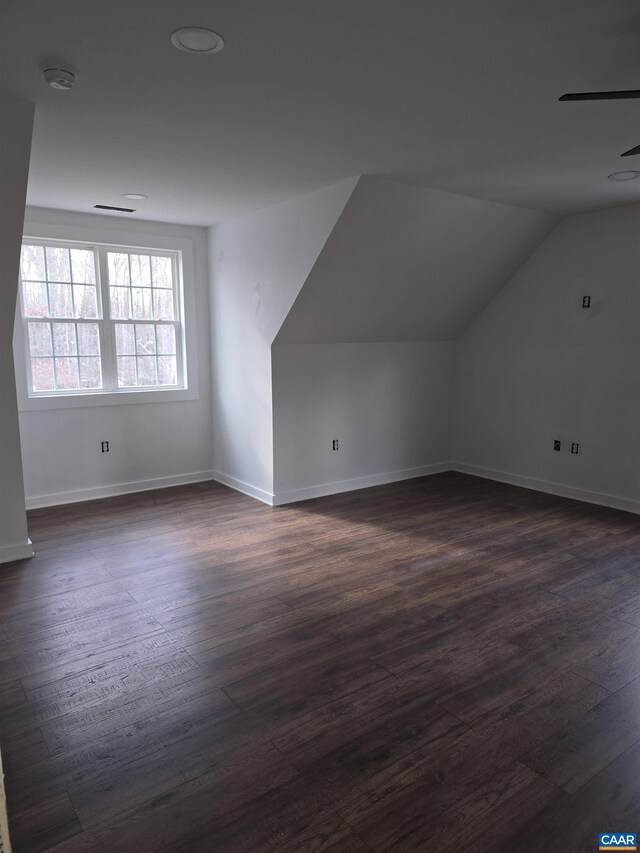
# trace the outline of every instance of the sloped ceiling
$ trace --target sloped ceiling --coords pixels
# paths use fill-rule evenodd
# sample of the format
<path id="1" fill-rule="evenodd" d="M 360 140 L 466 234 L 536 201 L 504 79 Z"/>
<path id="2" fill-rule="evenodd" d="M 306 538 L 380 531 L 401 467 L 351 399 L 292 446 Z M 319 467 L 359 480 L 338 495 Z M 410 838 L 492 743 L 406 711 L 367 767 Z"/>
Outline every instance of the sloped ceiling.
<path id="1" fill-rule="evenodd" d="M 95 203 L 123 205 L 121 193 L 148 194 L 131 217 L 206 226 L 241 216 L 358 174 L 374 174 L 498 202 L 563 213 L 640 201 L 640 182 L 609 182 L 606 175 L 626 167 L 619 154 L 640 142 L 637 103 L 624 101 L 560 104 L 557 98 L 566 91 L 638 88 L 639 2 L 633 0 L 269 0 L 1 0 L 0 5 L 0 69 L 3 91 L 36 103 L 28 204 L 89 212 Z M 225 50 L 212 56 L 189 56 L 174 50 L 169 38 L 174 28 L 195 25 L 211 27 L 225 38 Z M 46 85 L 39 66 L 53 62 L 77 70 L 78 81 L 72 92 L 56 92 Z"/>
<path id="2" fill-rule="evenodd" d="M 218 224 L 210 229 L 211 268 L 213 290 L 213 327 L 216 340 L 225 340 L 231 345 L 246 345 L 246 335 L 256 333 L 262 340 L 271 344 L 282 325 L 357 183 L 358 177 L 347 180 L 234 220 Z"/>
<path id="3" fill-rule="evenodd" d="M 455 340 L 459 336 L 558 222 L 554 215 L 405 184 L 386 179 L 365 176 L 361 178 L 276 337 L 275 343 L 316 343 Z"/>

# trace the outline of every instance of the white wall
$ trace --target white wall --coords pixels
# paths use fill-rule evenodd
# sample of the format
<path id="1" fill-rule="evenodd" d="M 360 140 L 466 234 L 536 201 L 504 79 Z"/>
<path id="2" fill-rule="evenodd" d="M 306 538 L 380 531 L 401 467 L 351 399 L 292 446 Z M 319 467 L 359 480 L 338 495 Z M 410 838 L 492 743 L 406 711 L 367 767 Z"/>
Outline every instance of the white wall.
<path id="1" fill-rule="evenodd" d="M 24 214 L 34 109 L 31 103 L 0 94 L 0 112 L 2 119 L 0 126 L 0 562 L 31 556 L 33 552 L 28 539 L 25 509 L 25 502 L 12 348 L 13 325 L 17 292 L 23 219 Z"/>
<path id="2" fill-rule="evenodd" d="M 272 354 L 274 473 L 275 502 L 279 503 L 406 478 L 448 468 L 451 460 L 451 404 L 454 340 L 546 236 L 557 220 L 549 214 L 501 205 L 365 175 L 359 181 L 277 335 Z M 340 451 L 331 451 L 332 438 L 340 441 Z"/>
<path id="3" fill-rule="evenodd" d="M 456 339 L 553 228 L 558 218 L 546 213 L 476 199 L 366 175 L 358 183 L 276 338 L 278 343 L 321 343 L 391 341 L 440 341 Z"/>
<path id="4" fill-rule="evenodd" d="M 276 503 L 280 503 L 418 476 L 449 468 L 451 425 L 451 390 L 453 378 L 454 343 L 400 342 L 394 343 L 275 345 L 272 350 L 273 369 L 275 486 Z M 332 439 L 339 439 L 339 451 L 332 451 Z"/>
<path id="5" fill-rule="evenodd" d="M 210 249 L 212 284 L 211 316 L 214 402 L 214 463 L 216 478 L 269 502 L 273 493 L 273 452 L 271 344 L 353 190 L 358 179 L 351 179 L 322 190 L 258 212 L 246 217 L 217 225 L 210 229 Z"/>
<path id="6" fill-rule="evenodd" d="M 458 468 L 529 486 L 640 512 L 640 224 L 640 206 L 635 205 L 565 218 L 459 340 L 457 351 L 453 453 Z M 553 453 L 553 439 L 563 440 L 563 452 Z M 583 294 L 591 296 L 592 309 L 581 308 Z M 578 456 L 567 451 L 571 441 L 580 443 Z"/>
<path id="7" fill-rule="evenodd" d="M 211 476 L 269 502 L 281 503 L 418 475 L 454 466 L 474 473 L 640 511 L 640 346 L 637 328 L 639 313 L 640 205 L 571 217 L 557 226 L 457 341 L 281 342 L 278 332 L 284 322 L 294 336 L 318 335 L 305 312 L 299 326 L 290 310 L 306 281 L 319 297 L 327 287 L 321 313 L 325 331 L 332 312 L 338 329 L 344 318 L 340 294 L 321 263 L 327 247 L 350 267 L 348 245 L 334 253 L 333 237 L 351 230 L 344 223 L 358 179 L 352 180 L 210 229 L 209 261 L 212 276 L 209 291 L 204 230 L 42 210 L 30 211 L 32 220 L 80 228 L 96 222 L 130 231 L 134 245 L 145 233 L 177 235 L 194 241 L 196 264 L 193 295 L 197 329 L 198 397 L 178 402 L 24 411 L 20 414 L 27 496 L 31 505 L 59 502 Z M 518 255 L 549 226 L 549 219 L 524 216 L 530 237 L 519 226 L 513 234 Z M 381 296 L 359 302 L 364 330 L 373 316 L 379 327 Z M 406 271 L 400 268 L 385 281 L 391 298 L 403 284 Z M 452 271 L 437 266 L 428 272 L 434 285 Z M 499 284 L 485 281 L 480 289 L 486 300 Z M 514 261 L 499 245 L 500 270 Z M 577 457 L 565 451 L 573 440 L 581 445 Z M 593 308 L 581 309 L 582 295 L 591 295 Z M 555 437 L 564 441 L 562 454 L 551 450 Z M 109 455 L 99 453 L 101 440 L 112 442 Z M 468 310 L 460 299 L 454 324 Z M 445 224 L 453 235 L 458 220 L 452 215 Z M 469 282 L 471 302 L 479 295 L 475 282 Z M 415 318 L 409 317 L 404 332 L 410 338 Z M 450 246 L 452 268 L 459 269 L 457 257 Z M 366 292 L 366 276 L 353 286 Z M 355 240 L 351 250 L 356 256 L 363 246 Z M 340 441 L 340 451 L 330 450 L 334 437 Z M 443 306 L 434 299 L 434 315 Z"/>
<path id="8" fill-rule="evenodd" d="M 419 475 L 446 467 L 450 459 L 453 340 L 547 233 L 556 219 L 547 214 L 485 202 L 366 176 L 211 229 L 215 471 L 218 479 L 264 500 L 277 503 Z M 333 437 L 341 441 L 339 452 L 330 451 Z"/>
<path id="9" fill-rule="evenodd" d="M 130 245 L 153 245 L 152 239 L 178 239 L 194 250 L 192 275 L 185 265 L 185 301 L 190 314 L 189 369 L 191 392 L 174 402 L 141 402 L 112 405 L 94 405 L 94 398 L 86 398 L 86 406 L 76 398 L 67 405 L 59 400 L 52 409 L 21 410 L 20 419 L 26 494 L 28 507 L 68 502 L 212 478 L 211 433 L 212 429 L 207 245 L 205 229 L 123 219 L 108 215 L 79 214 L 34 208 L 27 210 L 25 233 L 45 228 L 69 238 L 71 233 L 88 240 L 97 233 L 104 234 L 104 242 L 126 242 Z M 16 351 L 17 374 L 22 375 L 21 364 L 24 357 L 21 345 Z M 103 440 L 110 441 L 110 452 L 102 454 L 100 445 Z"/>

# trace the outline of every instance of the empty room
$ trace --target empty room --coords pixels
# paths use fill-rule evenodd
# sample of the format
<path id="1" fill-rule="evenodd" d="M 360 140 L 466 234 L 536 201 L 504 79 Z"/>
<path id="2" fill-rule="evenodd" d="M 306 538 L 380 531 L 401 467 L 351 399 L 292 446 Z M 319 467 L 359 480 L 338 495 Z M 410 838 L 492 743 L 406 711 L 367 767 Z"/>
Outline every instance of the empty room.
<path id="1" fill-rule="evenodd" d="M 3 0 L 0 20 L 0 849 L 4 853 L 413 853 L 466 850 L 487 853 L 635 850 L 640 813 L 640 10 L 633 0 L 92 0 Z"/>

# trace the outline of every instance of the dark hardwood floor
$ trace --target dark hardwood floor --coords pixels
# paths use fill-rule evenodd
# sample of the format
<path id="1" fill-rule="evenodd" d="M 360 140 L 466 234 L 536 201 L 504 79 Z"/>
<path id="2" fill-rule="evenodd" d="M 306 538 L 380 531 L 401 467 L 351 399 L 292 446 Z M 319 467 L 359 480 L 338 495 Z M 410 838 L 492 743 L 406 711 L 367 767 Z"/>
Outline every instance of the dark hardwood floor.
<path id="1" fill-rule="evenodd" d="M 140 853 L 169 850 L 187 853 L 418 851 L 522 851 L 596 851 L 599 832 L 640 832 L 640 522 L 635 516 L 452 473 L 273 509 L 212 483 L 29 513 L 37 555 L 33 560 L 0 567 L 0 731 L 14 853 Z"/>

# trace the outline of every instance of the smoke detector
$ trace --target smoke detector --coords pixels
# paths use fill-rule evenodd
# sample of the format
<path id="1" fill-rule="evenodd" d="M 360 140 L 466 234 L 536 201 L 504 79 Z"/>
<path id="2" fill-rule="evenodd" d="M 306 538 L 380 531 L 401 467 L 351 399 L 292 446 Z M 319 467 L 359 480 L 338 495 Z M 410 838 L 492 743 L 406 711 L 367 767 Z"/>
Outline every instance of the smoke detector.
<path id="1" fill-rule="evenodd" d="M 71 89 L 74 85 L 76 81 L 76 77 L 75 73 L 67 69 L 50 67 L 43 69 L 44 77 L 49 86 L 57 90 L 65 91 Z"/>

